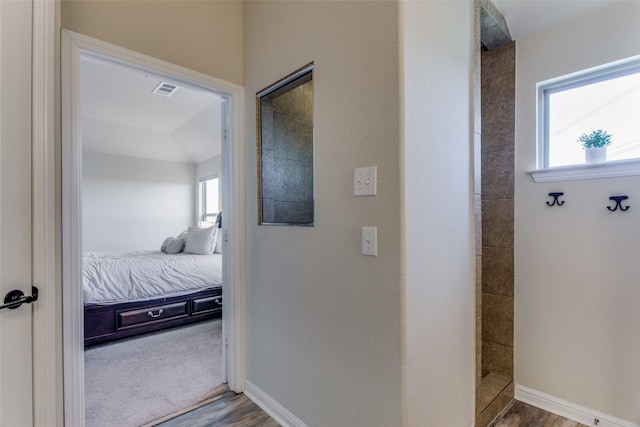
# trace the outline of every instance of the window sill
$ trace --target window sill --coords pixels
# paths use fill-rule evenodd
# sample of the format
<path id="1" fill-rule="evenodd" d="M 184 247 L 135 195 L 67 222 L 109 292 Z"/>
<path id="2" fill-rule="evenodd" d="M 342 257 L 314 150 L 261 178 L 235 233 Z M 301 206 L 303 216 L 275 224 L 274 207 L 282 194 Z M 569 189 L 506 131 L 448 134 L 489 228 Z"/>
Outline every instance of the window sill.
<path id="1" fill-rule="evenodd" d="M 640 159 L 634 159 L 632 160 L 625 160 L 613 161 L 597 164 L 586 165 L 586 164 L 557 167 L 535 170 L 529 172 L 536 183 L 594 179 L 633 176 L 640 176 Z"/>

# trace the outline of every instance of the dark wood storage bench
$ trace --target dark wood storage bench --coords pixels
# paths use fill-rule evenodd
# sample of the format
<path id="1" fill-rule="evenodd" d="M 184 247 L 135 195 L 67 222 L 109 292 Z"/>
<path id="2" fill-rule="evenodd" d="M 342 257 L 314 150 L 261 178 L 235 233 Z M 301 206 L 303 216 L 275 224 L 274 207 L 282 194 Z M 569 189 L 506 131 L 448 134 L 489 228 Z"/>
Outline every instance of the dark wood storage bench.
<path id="1" fill-rule="evenodd" d="M 101 343 L 132 336 L 211 319 L 222 316 L 222 287 L 217 287 L 194 293 L 176 297 L 161 298 L 147 301 L 131 302 L 108 305 L 91 304 L 84 307 L 84 346 Z"/>

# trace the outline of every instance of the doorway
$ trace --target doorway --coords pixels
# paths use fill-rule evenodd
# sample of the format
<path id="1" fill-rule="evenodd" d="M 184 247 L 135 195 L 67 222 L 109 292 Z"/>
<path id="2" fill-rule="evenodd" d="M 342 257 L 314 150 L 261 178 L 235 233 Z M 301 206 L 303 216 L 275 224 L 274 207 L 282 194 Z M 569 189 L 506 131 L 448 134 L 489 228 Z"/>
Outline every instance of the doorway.
<path id="1" fill-rule="evenodd" d="M 245 356 L 244 294 L 245 290 L 244 277 L 244 207 L 243 191 L 238 191 L 244 180 L 244 145 L 241 138 L 242 88 L 201 74 L 84 36 L 63 29 L 62 42 L 62 126 L 63 252 L 63 329 L 65 419 L 69 424 L 84 426 L 84 330 L 82 272 L 83 236 L 82 223 L 82 139 L 80 94 L 81 84 L 81 63 L 83 58 L 105 61 L 120 67 L 128 67 L 156 77 L 220 97 L 222 101 L 222 148 L 221 159 L 222 205 L 225 210 L 225 221 L 219 231 L 225 250 L 222 273 L 222 298 L 224 302 L 222 340 L 223 376 L 232 391 L 241 392 L 244 388 Z M 155 317 L 160 311 L 151 311 Z"/>

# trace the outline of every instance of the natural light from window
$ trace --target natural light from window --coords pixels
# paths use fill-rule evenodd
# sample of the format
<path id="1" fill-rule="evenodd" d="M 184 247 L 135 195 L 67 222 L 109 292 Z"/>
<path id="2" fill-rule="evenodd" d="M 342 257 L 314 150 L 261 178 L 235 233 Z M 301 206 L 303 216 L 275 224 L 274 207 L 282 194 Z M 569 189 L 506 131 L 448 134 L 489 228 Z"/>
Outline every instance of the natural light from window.
<path id="1" fill-rule="evenodd" d="M 214 223 L 220 210 L 219 185 L 219 179 L 216 177 L 203 179 L 199 182 L 199 203 L 200 221 L 207 223 Z"/>
<path id="2" fill-rule="evenodd" d="M 596 77 L 589 79 L 582 85 L 573 84 L 567 89 L 550 87 L 546 92 L 546 102 L 548 118 L 547 166 L 550 167 L 585 164 L 585 152 L 577 140 L 582 135 L 600 129 L 612 135 L 611 144 L 607 148 L 607 162 L 619 160 L 640 158 L 640 68 L 636 67 L 632 74 L 615 74 L 610 77 Z"/>

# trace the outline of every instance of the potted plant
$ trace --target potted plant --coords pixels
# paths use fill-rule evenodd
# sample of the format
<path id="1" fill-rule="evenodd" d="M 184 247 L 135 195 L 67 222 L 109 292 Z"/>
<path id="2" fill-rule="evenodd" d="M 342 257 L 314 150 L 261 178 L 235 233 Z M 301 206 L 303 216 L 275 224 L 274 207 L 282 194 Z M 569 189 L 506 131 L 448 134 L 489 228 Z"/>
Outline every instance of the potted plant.
<path id="1" fill-rule="evenodd" d="M 611 139 L 612 135 L 600 129 L 592 131 L 591 133 L 585 133 L 580 136 L 578 140 L 585 151 L 585 162 L 588 164 L 606 162 L 606 151 L 608 146 L 612 143 Z"/>

